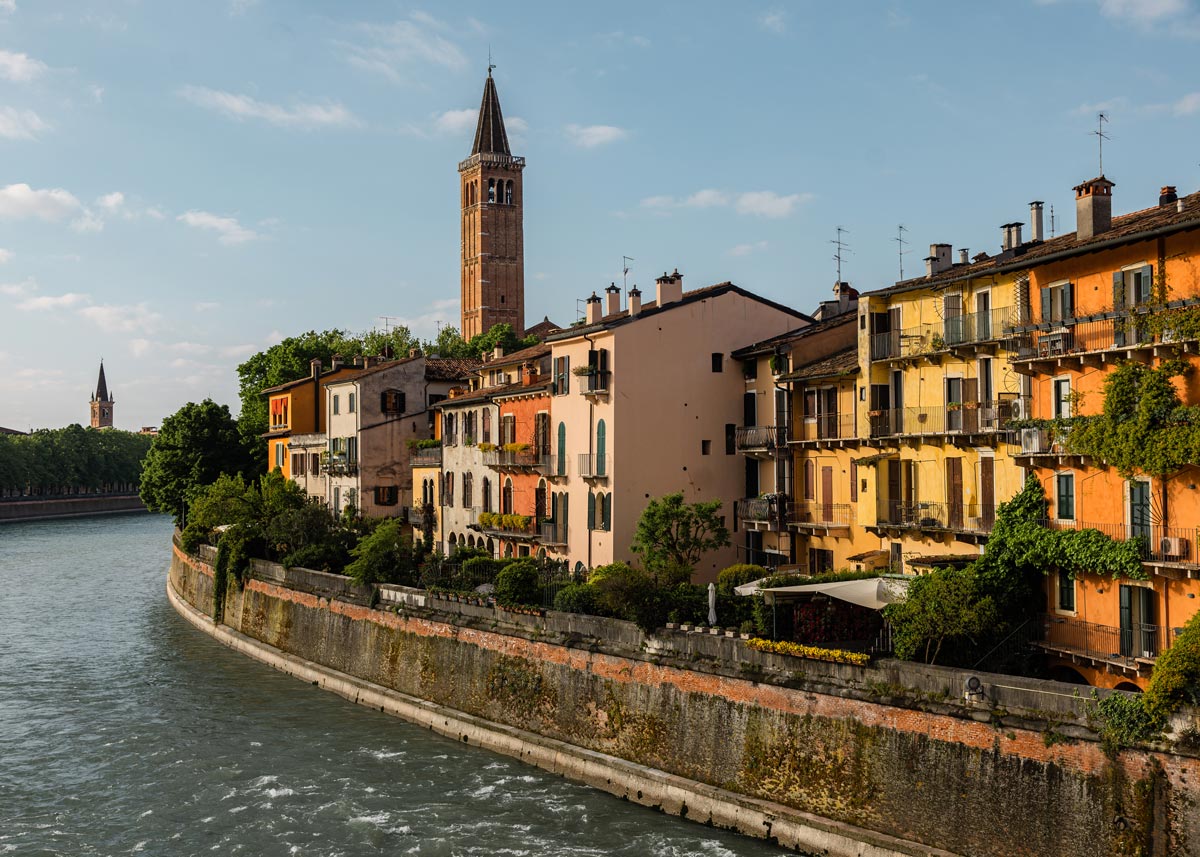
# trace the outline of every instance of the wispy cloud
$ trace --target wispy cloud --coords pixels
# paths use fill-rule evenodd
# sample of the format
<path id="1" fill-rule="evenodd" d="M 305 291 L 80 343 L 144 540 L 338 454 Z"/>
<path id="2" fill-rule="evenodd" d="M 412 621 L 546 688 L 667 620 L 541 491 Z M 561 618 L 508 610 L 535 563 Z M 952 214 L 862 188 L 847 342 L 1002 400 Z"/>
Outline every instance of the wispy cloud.
<path id="1" fill-rule="evenodd" d="M 736 257 L 741 257 L 768 249 L 768 243 L 765 239 L 760 241 L 737 244 L 728 251 L 728 255 Z"/>
<path id="2" fill-rule="evenodd" d="M 438 115 L 434 121 L 434 130 L 439 133 L 450 134 L 460 134 L 470 130 L 476 125 L 479 111 L 467 108 L 459 110 L 448 110 Z"/>
<path id="3" fill-rule="evenodd" d="M 565 127 L 567 138 L 575 145 L 582 148 L 592 148 L 609 144 L 629 138 L 629 131 L 620 127 L 608 125 L 586 125 L 570 124 Z"/>
<path id="4" fill-rule="evenodd" d="M 22 110 L 11 107 L 2 107 L 0 111 L 0 137 L 7 139 L 20 140 L 34 140 L 40 132 L 51 128 L 37 113 L 31 110 Z"/>
<path id="5" fill-rule="evenodd" d="M 790 215 L 798 205 L 811 199 L 811 194 L 796 193 L 784 195 L 769 191 L 730 193 L 714 189 L 704 189 L 682 198 L 665 195 L 652 196 L 643 199 L 640 204 L 644 208 L 662 211 L 681 208 L 713 208 L 731 206 L 739 214 L 778 218 Z"/>
<path id="6" fill-rule="evenodd" d="M 72 193 L 60 188 L 50 189 L 33 189 L 29 184 L 19 183 L 0 188 L 0 219 L 29 219 L 34 218 L 46 221 L 59 221 L 78 214 L 84 207 Z"/>
<path id="7" fill-rule="evenodd" d="M 59 295 L 36 295 L 28 297 L 18 303 L 15 308 L 24 311 L 49 311 L 74 307 L 91 301 L 88 295 L 80 293 L 66 293 Z"/>
<path id="8" fill-rule="evenodd" d="M 178 90 L 178 95 L 191 103 L 237 120 L 257 119 L 277 126 L 294 128 L 357 127 L 363 123 L 354 114 L 340 103 L 332 101 L 308 102 L 297 102 L 290 107 L 258 100 L 246 95 L 211 89 L 205 87 L 188 85 Z"/>
<path id="9" fill-rule="evenodd" d="M 90 305 L 80 308 L 79 315 L 91 321 L 105 330 L 126 333 L 138 332 L 143 333 L 156 329 L 162 322 L 162 315 L 151 310 L 145 302 L 128 305 L 114 305 L 110 304 Z"/>
<path id="10" fill-rule="evenodd" d="M 1103 112 L 1107 113 L 1112 111 L 1126 109 L 1129 105 L 1129 100 L 1123 96 L 1119 96 L 1095 102 L 1085 102 L 1071 109 L 1070 114 L 1076 116 L 1094 116 L 1098 113 Z"/>
<path id="11" fill-rule="evenodd" d="M 17 7 L 16 0 L 0 0 L 0 13 L 10 14 L 16 11 Z"/>
<path id="12" fill-rule="evenodd" d="M 778 34 L 783 34 L 787 29 L 787 22 L 786 13 L 781 9 L 776 8 L 769 10 L 758 17 L 758 22 L 760 26 L 769 31 Z"/>
<path id="13" fill-rule="evenodd" d="M 178 216 L 177 220 L 191 227 L 215 232 L 220 243 L 227 245 L 236 245 L 252 241 L 260 237 L 256 232 L 243 226 L 233 217 L 223 216 L 200 210 L 192 210 Z"/>
<path id="14" fill-rule="evenodd" d="M 193 311 L 198 313 L 214 311 L 220 308 L 221 304 L 217 302 L 206 301 L 208 302 L 196 302 L 193 306 Z"/>
<path id="15" fill-rule="evenodd" d="M 650 48 L 652 43 L 649 38 L 641 35 L 629 33 L 619 30 L 599 35 L 599 39 L 609 46 L 618 47 Z"/>
<path id="16" fill-rule="evenodd" d="M 119 210 L 124 206 L 125 200 L 124 194 L 118 191 L 115 191 L 104 195 L 97 199 L 97 205 L 106 211 L 115 212 Z"/>
<path id="17" fill-rule="evenodd" d="M 0 78 L 16 82 L 26 82 L 41 76 L 48 68 L 46 64 L 23 53 L 0 50 Z"/>
<path id="18" fill-rule="evenodd" d="M 342 44 L 346 61 L 353 66 L 383 76 L 396 83 L 408 82 L 412 69 L 429 66 L 445 69 L 458 70 L 466 67 L 467 60 L 460 48 L 444 34 L 453 31 L 448 25 L 428 13 L 414 12 L 404 19 L 388 24 L 364 24 L 358 27 L 363 39 L 359 42 Z"/>
<path id="19" fill-rule="evenodd" d="M 4 264 L 9 262 L 13 258 L 13 254 L 11 250 L 0 248 L 0 264 Z"/>
<path id="20" fill-rule="evenodd" d="M 1192 12 L 1190 5 L 1186 0 L 1098 0 L 1101 13 L 1110 18 L 1129 21 L 1140 24 L 1154 24 L 1169 18 L 1173 18 Z"/>

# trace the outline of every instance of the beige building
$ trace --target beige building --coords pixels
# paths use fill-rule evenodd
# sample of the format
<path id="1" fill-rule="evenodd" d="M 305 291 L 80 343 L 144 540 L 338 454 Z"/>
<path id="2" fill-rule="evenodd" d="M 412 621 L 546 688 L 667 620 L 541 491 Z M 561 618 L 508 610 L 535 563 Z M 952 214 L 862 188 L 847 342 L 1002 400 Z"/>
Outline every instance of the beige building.
<path id="1" fill-rule="evenodd" d="M 565 558 L 577 569 L 636 559 L 631 549 L 637 521 L 650 499 L 682 491 L 687 502 L 721 499 L 727 526 L 733 531 L 734 503 L 745 495 L 746 465 L 736 449 L 736 432 L 742 421 L 741 401 L 745 386 L 741 364 L 730 357 L 735 348 L 798 328 L 811 320 L 804 314 L 751 293 L 729 282 L 685 293 L 680 273 L 660 276 L 654 301 L 642 303 L 640 290 L 630 289 L 627 306 L 621 307 L 621 291 L 616 285 L 588 299 L 586 317 L 577 325 L 549 337 L 554 385 L 551 406 L 553 459 L 548 470 L 550 510 L 560 544 L 546 546 L 550 557 Z M 733 546 L 705 557 L 696 578 L 709 581 L 722 568 L 738 560 Z"/>

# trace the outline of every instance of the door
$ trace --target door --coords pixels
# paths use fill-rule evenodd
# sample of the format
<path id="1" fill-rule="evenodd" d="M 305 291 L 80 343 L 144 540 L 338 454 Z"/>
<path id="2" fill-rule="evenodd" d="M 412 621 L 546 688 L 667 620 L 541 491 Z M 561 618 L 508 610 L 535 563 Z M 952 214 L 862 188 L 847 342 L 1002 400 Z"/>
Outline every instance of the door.
<path id="1" fill-rule="evenodd" d="M 1133 591 L 1135 587 L 1120 585 L 1119 590 L 1119 596 L 1120 654 L 1124 657 L 1131 657 L 1134 649 Z"/>
<path id="2" fill-rule="evenodd" d="M 975 316 L 975 332 L 977 341 L 989 341 L 992 337 L 991 313 L 990 300 L 990 292 L 983 292 L 976 295 L 975 302 L 976 311 Z"/>
<path id="3" fill-rule="evenodd" d="M 947 378 L 945 382 L 945 407 L 946 411 L 945 428 L 947 432 L 961 432 L 963 425 L 962 415 L 963 395 L 963 380 L 959 378 Z"/>
<path id="4" fill-rule="evenodd" d="M 877 360 L 884 359 L 889 356 L 888 351 L 890 327 L 890 315 L 885 312 L 870 313 L 871 327 L 871 360 Z"/>
<path id="5" fill-rule="evenodd" d="M 1130 481 L 1129 486 L 1129 507 L 1130 537 L 1136 539 L 1144 539 L 1148 545 L 1151 533 L 1150 518 L 1150 483 L 1142 481 Z"/>
<path id="6" fill-rule="evenodd" d="M 743 407 L 743 426 L 748 427 L 752 427 L 756 425 L 756 392 L 747 392 L 744 394 Z"/>
<path id="7" fill-rule="evenodd" d="M 992 358 L 980 358 L 978 365 L 978 397 L 980 402 L 979 411 L 980 428 L 984 430 L 998 430 L 999 422 L 993 382 L 993 363 Z"/>
<path id="8" fill-rule="evenodd" d="M 870 388 L 870 409 L 869 413 L 871 434 L 872 437 L 881 437 L 889 434 L 890 389 L 888 385 L 880 384 L 872 384 Z"/>
<path id="9" fill-rule="evenodd" d="M 760 492 L 759 469 L 759 464 L 758 460 L 750 457 L 745 457 L 745 497 L 749 498 L 753 498 L 758 496 Z"/>
<path id="10" fill-rule="evenodd" d="M 945 463 L 946 473 L 948 506 L 947 511 L 947 525 L 952 529 L 963 529 L 963 497 L 962 458 L 947 458 Z"/>
<path id="11" fill-rule="evenodd" d="M 901 371 L 896 370 L 892 371 L 891 386 L 892 413 L 891 428 L 893 434 L 901 434 L 905 431 L 904 410 L 903 375 Z"/>
<path id="12" fill-rule="evenodd" d="M 1137 587 L 1138 596 L 1136 618 L 1138 622 L 1139 632 L 1137 636 L 1139 644 L 1139 656 L 1145 658 L 1153 658 L 1157 656 L 1159 647 L 1158 642 L 1158 628 L 1156 622 L 1156 592 L 1150 588 Z"/>
<path id="13" fill-rule="evenodd" d="M 963 380 L 963 408 L 962 413 L 963 431 L 968 432 L 975 432 L 979 431 L 980 410 L 981 404 L 979 400 L 979 380 L 968 378 Z"/>
<path id="14" fill-rule="evenodd" d="M 961 344 L 964 340 L 962 297 L 961 293 L 952 295 L 945 295 L 943 299 L 944 339 L 946 345 Z"/>
<path id="15" fill-rule="evenodd" d="M 771 434 L 771 444 L 772 448 L 785 445 L 790 436 L 788 429 L 790 422 L 790 398 L 786 390 L 776 389 L 775 394 L 775 411 L 774 430 Z"/>
<path id="16" fill-rule="evenodd" d="M 893 459 L 884 461 L 887 471 L 887 507 L 885 513 L 886 521 L 892 523 L 900 523 L 901 488 L 900 461 Z"/>
<path id="17" fill-rule="evenodd" d="M 831 523 L 833 520 L 833 468 L 830 466 L 823 466 L 821 472 L 821 512 L 822 516 L 821 520 L 826 523 Z"/>
<path id="18" fill-rule="evenodd" d="M 819 438 L 839 438 L 838 423 L 838 399 L 836 386 L 821 390 L 822 413 L 819 419 Z"/>
<path id="19" fill-rule="evenodd" d="M 990 530 L 995 520 L 994 458 L 990 456 L 980 457 L 980 514 L 981 524 L 984 529 Z"/>

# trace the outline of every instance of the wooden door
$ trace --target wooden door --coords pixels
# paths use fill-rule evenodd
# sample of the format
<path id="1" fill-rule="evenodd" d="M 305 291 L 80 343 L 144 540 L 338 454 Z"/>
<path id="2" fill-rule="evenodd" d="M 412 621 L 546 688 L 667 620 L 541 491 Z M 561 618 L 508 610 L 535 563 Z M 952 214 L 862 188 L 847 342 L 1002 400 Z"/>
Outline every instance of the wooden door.
<path id="1" fill-rule="evenodd" d="M 888 522 L 897 523 L 901 521 L 899 516 L 901 505 L 901 486 L 900 461 L 892 459 L 884 462 L 887 469 L 887 508 L 885 513 Z"/>
<path id="2" fill-rule="evenodd" d="M 963 381 L 963 431 L 968 432 L 977 432 L 979 428 L 980 409 L 979 394 L 979 384 L 978 379 L 970 378 Z"/>
<path id="3" fill-rule="evenodd" d="M 962 458 L 947 458 L 945 463 L 946 469 L 947 491 L 947 525 L 953 529 L 961 529 L 963 525 L 963 499 Z"/>

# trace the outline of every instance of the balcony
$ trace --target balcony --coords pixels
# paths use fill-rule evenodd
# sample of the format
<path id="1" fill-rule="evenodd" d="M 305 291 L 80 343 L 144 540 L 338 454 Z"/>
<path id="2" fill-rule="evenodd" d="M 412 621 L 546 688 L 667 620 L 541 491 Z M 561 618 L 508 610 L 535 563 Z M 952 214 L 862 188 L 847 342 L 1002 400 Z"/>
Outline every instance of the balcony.
<path id="1" fill-rule="evenodd" d="M 606 479 L 610 472 L 612 464 L 612 457 L 606 454 L 589 454 L 585 453 L 578 456 L 579 477 L 586 479 Z"/>
<path id="2" fill-rule="evenodd" d="M 1165 567 L 1178 566 L 1197 566 L 1197 568 L 1184 568 L 1187 577 L 1200 576 L 1200 555 L 1197 548 L 1197 538 L 1200 534 L 1200 527 L 1165 527 L 1153 524 L 1131 525 L 1123 523 L 1111 524 L 1077 521 L 1049 520 L 1042 523 L 1048 528 L 1055 530 L 1095 530 L 1117 541 L 1139 541 L 1142 562 Z"/>
<path id="3" fill-rule="evenodd" d="M 773 455 L 780 451 L 785 451 L 788 440 L 788 430 L 786 426 L 744 426 L 736 429 L 735 438 L 736 449 L 740 452 L 757 457 L 765 457 Z"/>
<path id="4" fill-rule="evenodd" d="M 324 454 L 321 460 L 321 471 L 327 475 L 344 476 L 357 474 L 358 470 L 358 463 L 356 458 L 349 458 L 344 455 L 332 455 Z"/>
<path id="5" fill-rule="evenodd" d="M 806 501 L 793 504 L 788 517 L 788 522 L 791 527 L 799 530 L 817 533 L 833 530 L 848 529 L 853 526 L 855 519 L 854 505 Z"/>
<path id="6" fill-rule="evenodd" d="M 735 502 L 735 514 L 743 529 L 762 530 L 777 532 L 782 531 L 787 520 L 788 497 L 776 494 L 762 497 L 745 498 Z"/>
<path id="7" fill-rule="evenodd" d="M 525 164 L 525 158 L 498 153 L 477 153 L 460 162 L 458 168 L 460 172 L 478 165 L 523 168 Z"/>
<path id="8" fill-rule="evenodd" d="M 994 524 L 996 511 L 995 504 L 969 504 L 958 502 L 926 501 L 903 502 L 899 501 L 885 501 L 881 506 L 877 527 L 887 529 L 909 529 L 950 532 L 965 536 L 962 541 L 977 542 L 990 533 Z"/>
<path id="9" fill-rule="evenodd" d="M 442 446 L 428 448 L 417 448 L 413 450 L 410 459 L 411 467 L 440 467 L 442 463 Z"/>
<path id="10" fill-rule="evenodd" d="M 538 519 L 534 516 L 507 514 L 481 511 L 480 507 L 472 507 L 469 526 L 484 534 L 511 539 L 535 539 L 539 533 Z"/>
<path id="11" fill-rule="evenodd" d="M 540 452 L 535 449 L 521 450 L 510 450 L 496 449 L 483 452 L 483 460 L 485 465 L 499 471 L 533 471 L 544 472 L 550 465 L 552 458 L 548 452 Z"/>
<path id="12" fill-rule="evenodd" d="M 1122 627 L 1100 625 L 1064 616 L 1043 613 L 1040 617 L 1042 638 L 1033 644 L 1047 651 L 1068 657 L 1075 661 L 1082 660 L 1093 664 L 1115 667 L 1128 672 L 1147 671 L 1152 668 L 1155 659 L 1174 641 L 1175 633 L 1171 628 L 1134 622 Z"/>
<path id="13" fill-rule="evenodd" d="M 1099 366 L 1106 362 L 1131 358 L 1139 353 L 1155 354 L 1164 347 L 1174 353 L 1184 342 L 1194 342 L 1196 338 L 1166 329 L 1153 333 L 1145 322 L 1149 313 L 1130 313 L 1110 314 L 1105 318 L 1068 319 L 1017 330 L 1010 335 L 1008 345 L 1015 368 L 1019 365 L 1019 371 L 1030 373 L 1059 367 L 1078 368 L 1085 366 Z"/>
<path id="14" fill-rule="evenodd" d="M 601 396 L 608 395 L 612 372 L 594 370 L 586 373 L 580 373 L 577 377 L 577 382 L 580 394 L 586 396 Z"/>
<path id="15" fill-rule="evenodd" d="M 871 361 L 910 360 L 920 358 L 934 358 L 938 355 L 960 353 L 965 350 L 975 352 L 987 345 L 995 345 L 1005 334 L 1005 329 L 1010 326 L 1014 317 L 1013 308 L 1006 307 L 948 317 L 940 321 L 871 335 Z"/>
<path id="16" fill-rule="evenodd" d="M 552 520 L 544 520 L 539 523 L 538 537 L 538 541 L 542 546 L 551 547 L 561 547 L 567 545 L 567 536 L 565 528 L 560 528 L 558 524 Z"/>
<path id="17" fill-rule="evenodd" d="M 797 435 L 791 442 L 799 444 L 823 446 L 828 445 L 841 445 L 845 441 L 858 441 L 854 414 L 822 414 L 815 417 L 805 417 L 800 423 Z"/>
<path id="18" fill-rule="evenodd" d="M 868 412 L 869 430 L 871 438 L 894 437 L 914 437 L 992 434 L 1005 431 L 1008 423 L 1023 416 L 1026 412 L 1025 403 L 1014 396 L 994 401 L 953 403 L 932 406 L 885 409 Z"/>

